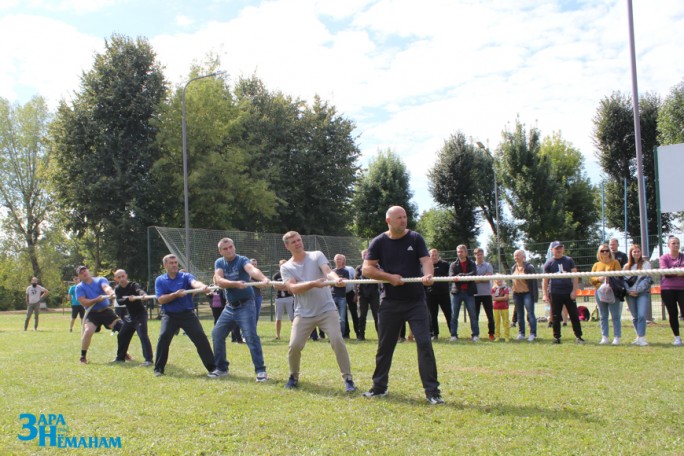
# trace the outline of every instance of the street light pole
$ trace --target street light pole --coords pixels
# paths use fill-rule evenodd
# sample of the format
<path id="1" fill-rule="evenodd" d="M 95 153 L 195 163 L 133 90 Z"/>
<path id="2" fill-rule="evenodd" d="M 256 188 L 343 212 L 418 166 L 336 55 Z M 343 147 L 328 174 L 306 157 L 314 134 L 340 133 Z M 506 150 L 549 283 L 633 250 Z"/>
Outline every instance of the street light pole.
<path id="1" fill-rule="evenodd" d="M 183 88 L 181 100 L 182 108 L 182 141 L 183 163 L 184 193 L 184 207 L 185 229 L 185 268 L 190 273 L 190 232 L 189 209 L 188 171 L 187 144 L 186 110 L 185 98 L 187 87 L 193 82 L 197 80 L 216 76 L 225 73 L 223 70 L 209 74 L 193 78 L 186 82 Z"/>
<path id="2" fill-rule="evenodd" d="M 495 207 L 496 229 L 497 260 L 498 262 L 498 272 L 502 273 L 501 257 L 500 238 L 500 226 L 499 213 L 498 190 L 498 185 L 496 171 L 494 167 L 494 158 L 489 150 L 482 143 L 478 141 L 476 143 L 479 148 L 487 153 L 492 160 L 494 179 Z"/>

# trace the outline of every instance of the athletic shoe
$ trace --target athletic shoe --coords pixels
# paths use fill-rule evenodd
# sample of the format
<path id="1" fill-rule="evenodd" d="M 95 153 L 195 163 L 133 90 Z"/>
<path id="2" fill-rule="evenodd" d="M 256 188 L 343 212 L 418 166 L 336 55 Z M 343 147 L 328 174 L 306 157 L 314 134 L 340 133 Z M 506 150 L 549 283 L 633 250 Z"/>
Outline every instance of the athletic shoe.
<path id="1" fill-rule="evenodd" d="M 148 367 L 153 365 L 153 362 L 151 361 L 145 361 L 140 365 L 143 367 Z"/>
<path id="2" fill-rule="evenodd" d="M 370 390 L 364 393 L 363 392 L 363 396 L 369 399 L 377 397 L 384 397 L 388 394 L 387 390 L 383 391 L 379 391 L 374 389 L 375 388 L 371 388 Z"/>
<path id="3" fill-rule="evenodd" d="M 88 362 L 85 356 L 80 357 L 80 360 L 79 360 L 81 364 L 87 364 Z"/>
<path id="4" fill-rule="evenodd" d="M 430 396 L 426 397 L 427 400 L 429 404 L 433 405 L 437 405 L 444 404 L 443 400 L 439 394 L 437 394 Z"/>
<path id="5" fill-rule="evenodd" d="M 292 376 L 291 374 L 285 386 L 286 389 L 294 389 L 298 387 L 298 380 L 294 378 L 293 374 Z"/>
<path id="6" fill-rule="evenodd" d="M 349 379 L 345 380 L 345 392 L 350 393 L 356 391 L 357 388 L 356 387 L 352 379 Z"/>
<path id="7" fill-rule="evenodd" d="M 432 341 L 438 341 L 438 336 L 434 335 L 431 338 Z"/>
<path id="8" fill-rule="evenodd" d="M 472 338 L 472 342 L 477 342 L 479 341 L 479 337 L 477 336 L 473 336 Z"/>
<path id="9" fill-rule="evenodd" d="M 532 334 L 531 334 L 528 339 L 528 342 L 532 342 L 536 339 L 536 335 Z"/>
<path id="10" fill-rule="evenodd" d="M 576 343 L 578 344 L 582 344 L 582 345 L 586 343 L 586 341 L 581 337 L 577 337 L 576 339 Z"/>
<path id="11" fill-rule="evenodd" d="M 451 342 L 456 342 L 458 339 L 458 337 L 456 336 L 451 336 L 449 340 Z"/>
<path id="12" fill-rule="evenodd" d="M 612 345 L 617 346 L 615 345 L 620 345 L 620 339 L 619 337 L 615 337 L 612 342 Z"/>
<path id="13" fill-rule="evenodd" d="M 517 335 L 516 340 L 523 340 L 525 339 L 525 335 L 523 334 L 518 334 L 518 337 Z"/>
<path id="14" fill-rule="evenodd" d="M 608 337 L 604 336 L 603 336 L 600 341 L 599 344 L 601 345 L 605 345 L 609 343 Z"/>
<path id="15" fill-rule="evenodd" d="M 567 322 L 563 322 L 562 325 L 563 327 L 567 327 L 568 323 L 567 325 Z"/>
<path id="16" fill-rule="evenodd" d="M 677 346 L 681 346 L 682 344 L 682 340 L 680 336 L 676 336 L 674 340 L 673 345 Z"/>
<path id="17" fill-rule="evenodd" d="M 222 377 L 227 376 L 229 375 L 228 371 L 222 371 L 218 369 L 216 369 L 213 371 L 208 373 L 207 376 L 207 377 L 212 378 L 218 378 Z"/>
<path id="18" fill-rule="evenodd" d="M 156 370 L 154 370 L 154 373 L 155 377 L 160 377 L 164 375 L 164 373 L 160 371 Z"/>
<path id="19" fill-rule="evenodd" d="M 514 322 L 513 322 L 510 324 L 510 328 L 514 328 L 518 325 Z"/>
<path id="20" fill-rule="evenodd" d="M 554 338 L 552 343 L 555 344 L 561 344 L 561 339 L 559 338 Z"/>
<path id="21" fill-rule="evenodd" d="M 115 359 L 110 362 L 112 363 L 123 363 L 126 361 L 123 359 L 115 358 Z"/>
<path id="22" fill-rule="evenodd" d="M 129 361 L 133 360 L 133 358 L 130 354 L 126 353 L 125 358 L 125 360 Z"/>
<path id="23" fill-rule="evenodd" d="M 266 372 L 264 371 L 262 372 L 258 372 L 256 377 L 256 381 L 259 382 L 264 382 L 268 380 L 268 377 Z"/>
<path id="24" fill-rule="evenodd" d="M 631 344 L 639 346 L 645 346 L 649 345 L 646 341 L 644 337 L 639 337 Z"/>
<path id="25" fill-rule="evenodd" d="M 495 339 L 494 335 L 490 334 L 489 336 L 489 340 L 492 341 L 496 340 Z"/>

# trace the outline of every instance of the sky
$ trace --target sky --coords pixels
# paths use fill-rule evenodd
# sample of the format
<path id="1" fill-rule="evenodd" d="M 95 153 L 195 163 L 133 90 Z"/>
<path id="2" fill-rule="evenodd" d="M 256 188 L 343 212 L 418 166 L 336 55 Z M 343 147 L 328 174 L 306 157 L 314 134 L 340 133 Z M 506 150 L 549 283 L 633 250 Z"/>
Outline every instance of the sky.
<path id="1" fill-rule="evenodd" d="M 94 55 L 104 51 L 104 41 L 114 33 L 149 39 L 170 83 L 177 85 L 186 81 L 190 66 L 212 53 L 221 57 L 221 67 L 231 80 L 254 74 L 265 82 L 266 88 L 311 101 L 316 94 L 333 104 L 343 116 L 354 121 L 363 166 L 381 150 L 391 149 L 403 159 L 411 176 L 411 188 L 420 211 L 434 207 L 426 175 L 445 141 L 458 131 L 495 149 L 504 129 L 512 129 L 516 119 L 548 136 L 557 131 L 584 154 L 588 176 L 597 184 L 601 178 L 592 141 L 593 119 L 600 100 L 615 91 L 631 94 L 632 85 L 629 48 L 628 1 L 617 0 L 269 0 L 0 0 L 0 96 L 14 103 L 24 103 L 37 94 L 46 98 L 53 109 L 61 99 L 70 100 L 79 89 L 81 73 L 92 68 Z M 654 92 L 664 98 L 684 77 L 684 3 L 680 0 L 635 0 L 633 4 L 639 93 Z"/>

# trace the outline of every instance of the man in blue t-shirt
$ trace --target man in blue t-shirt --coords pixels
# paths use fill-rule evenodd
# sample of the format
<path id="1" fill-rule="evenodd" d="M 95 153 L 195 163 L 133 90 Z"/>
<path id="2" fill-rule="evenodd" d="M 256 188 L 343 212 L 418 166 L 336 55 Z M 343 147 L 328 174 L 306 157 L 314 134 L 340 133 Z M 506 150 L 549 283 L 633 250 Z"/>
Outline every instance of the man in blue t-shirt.
<path id="1" fill-rule="evenodd" d="M 544 278 L 542 284 L 544 301 L 550 303 L 552 316 L 554 344 L 561 344 L 561 326 L 563 305 L 567 310 L 570 318 L 577 343 L 584 344 L 585 342 L 582 336 L 582 331 L 575 299 L 578 288 L 578 277 L 566 278 L 554 279 Z M 564 255 L 564 245 L 559 241 L 553 241 L 550 246 L 554 256 L 544 264 L 543 269 L 544 273 L 560 273 L 577 272 L 576 266 L 572 258 Z"/>
<path id="2" fill-rule="evenodd" d="M 225 340 L 228 335 L 236 326 L 241 329 L 253 362 L 258 383 L 268 380 L 260 339 L 257 333 L 255 293 L 253 287 L 246 284 L 253 278 L 259 282 L 254 286 L 263 287 L 270 285 L 269 279 L 244 256 L 237 255 L 234 243 L 230 238 L 222 238 L 218 244 L 218 250 L 222 256 L 215 261 L 214 274 L 214 283 L 224 289 L 227 303 L 212 331 L 212 338 L 215 355 L 216 369 L 214 373 L 217 378 L 228 375 L 229 362 L 227 361 Z"/>
<path id="3" fill-rule="evenodd" d="M 385 396 L 387 392 L 389 372 L 395 347 L 402 327 L 407 320 L 415 338 L 418 354 L 418 362 L 419 372 L 428 402 L 432 404 L 443 404 L 439 388 L 436 363 L 431 341 L 430 326 L 430 318 L 427 307 L 424 287 L 433 285 L 433 265 L 424 240 L 421 235 L 407 228 L 407 213 L 402 207 L 394 206 L 386 212 L 386 220 L 389 229 L 372 240 L 362 268 L 363 275 L 369 278 L 389 282 L 385 285 L 378 314 L 378 334 L 379 340 L 372 388 L 363 395 L 368 398 Z M 420 283 L 404 283 L 403 278 L 423 277 Z"/>
<path id="4" fill-rule="evenodd" d="M 206 294 L 209 288 L 190 273 L 180 271 L 177 256 L 170 254 L 163 257 L 163 263 L 166 273 L 157 277 L 155 281 L 155 291 L 157 299 L 163 310 L 159 337 L 156 351 L 154 372 L 155 376 L 163 375 L 168 358 L 170 343 L 178 330 L 183 329 L 188 337 L 195 346 L 209 377 L 214 378 L 213 373 L 216 369 L 213 352 L 199 319 L 195 313 L 192 295 L 186 292 L 188 290 L 197 289 Z"/>
<path id="5" fill-rule="evenodd" d="M 120 330 L 123 325 L 122 321 L 114 312 L 110 307 L 110 300 L 115 298 L 114 292 L 106 278 L 102 277 L 92 277 L 86 266 L 77 266 L 76 271 L 80 283 L 76 286 L 75 293 L 77 299 L 82 306 L 89 309 L 84 319 L 84 325 L 82 333 L 81 355 L 80 362 L 87 365 L 87 360 L 86 355 L 94 333 L 100 329 L 102 325 L 116 332 Z"/>

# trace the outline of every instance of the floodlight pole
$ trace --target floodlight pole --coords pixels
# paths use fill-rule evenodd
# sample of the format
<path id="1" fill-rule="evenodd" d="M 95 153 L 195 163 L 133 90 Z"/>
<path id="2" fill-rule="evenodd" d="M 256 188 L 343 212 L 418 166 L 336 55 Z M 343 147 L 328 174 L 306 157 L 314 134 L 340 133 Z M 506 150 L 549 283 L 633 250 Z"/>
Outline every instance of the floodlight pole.
<path id="1" fill-rule="evenodd" d="M 641 247 L 646 258 L 650 257 L 650 253 L 648 250 L 646 210 L 645 201 L 642 149 L 640 123 L 639 100 L 638 95 L 634 32 L 632 0 L 627 0 L 628 12 L 630 54 L 631 62 L 633 107 L 635 138 L 637 165 L 637 173 L 638 195 L 640 223 Z"/>
<path id="2" fill-rule="evenodd" d="M 181 100 L 182 108 L 182 144 L 183 166 L 184 190 L 184 207 L 185 229 L 185 252 L 186 256 L 185 265 L 186 270 L 190 273 L 190 232 L 189 209 L 188 171 L 187 142 L 186 111 L 186 106 L 185 99 L 187 87 L 193 82 L 197 80 L 216 76 L 225 73 L 224 71 L 220 71 L 197 77 L 191 79 L 185 83 L 182 92 Z"/>

